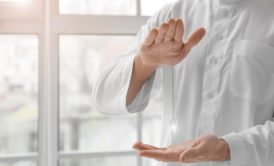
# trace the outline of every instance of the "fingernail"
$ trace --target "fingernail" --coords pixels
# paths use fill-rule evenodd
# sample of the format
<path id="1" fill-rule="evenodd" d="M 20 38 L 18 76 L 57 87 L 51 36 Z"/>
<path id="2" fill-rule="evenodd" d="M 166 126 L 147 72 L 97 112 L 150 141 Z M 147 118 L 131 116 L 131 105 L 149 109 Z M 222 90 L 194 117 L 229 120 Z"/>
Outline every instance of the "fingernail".
<path id="1" fill-rule="evenodd" d="M 143 156 L 145 154 L 141 152 L 143 151 L 140 152 L 139 153 L 138 152 L 139 156 Z"/>

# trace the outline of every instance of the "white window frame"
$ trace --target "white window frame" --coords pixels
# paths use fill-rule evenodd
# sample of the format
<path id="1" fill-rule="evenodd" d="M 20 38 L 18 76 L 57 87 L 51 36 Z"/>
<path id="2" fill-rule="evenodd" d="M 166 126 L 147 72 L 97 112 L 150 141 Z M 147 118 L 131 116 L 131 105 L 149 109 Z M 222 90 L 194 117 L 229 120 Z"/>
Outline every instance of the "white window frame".
<path id="1" fill-rule="evenodd" d="M 8 3 L 0 6 L 0 34 L 33 34 L 39 36 L 39 114 L 38 123 L 39 141 L 39 149 L 38 154 L 34 153 L 26 154 L 19 154 L 7 156 L 0 156 L 0 162 L 12 162 L 24 160 L 28 160 L 37 161 L 38 166 L 58 166 L 59 159 L 76 158 L 89 158 L 124 156 L 133 156 L 137 154 L 133 151 L 101 152 L 96 153 L 96 152 L 60 152 L 58 151 L 59 119 L 59 35 L 63 34 L 72 35 L 78 34 L 89 35 L 135 35 L 143 24 L 147 21 L 148 17 L 144 16 L 141 16 L 140 0 L 137 0 L 137 16 L 109 16 L 79 15 L 60 15 L 58 8 L 58 0 L 29 0 L 31 5 L 22 11 L 13 13 L 9 11 L 15 11 L 19 6 Z M 142 114 L 140 113 L 137 117 L 138 126 L 137 129 L 137 139 L 142 140 Z M 137 165 L 142 166 L 142 160 L 137 156 Z M 28 10 L 32 11 L 24 14 L 23 13 Z"/>

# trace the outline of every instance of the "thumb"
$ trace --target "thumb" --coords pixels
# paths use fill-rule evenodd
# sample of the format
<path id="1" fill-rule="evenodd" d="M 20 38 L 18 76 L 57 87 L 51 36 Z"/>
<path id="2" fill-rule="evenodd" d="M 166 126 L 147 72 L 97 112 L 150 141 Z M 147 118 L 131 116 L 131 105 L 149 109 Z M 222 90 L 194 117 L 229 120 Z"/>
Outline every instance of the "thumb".
<path id="1" fill-rule="evenodd" d="M 198 29 L 193 33 L 192 34 L 189 38 L 187 42 L 185 44 L 183 48 L 184 52 L 188 52 L 196 45 L 202 40 L 206 33 L 206 30 L 204 28 L 200 28 Z"/>
<path id="2" fill-rule="evenodd" d="M 205 36 L 206 32 L 207 31 L 203 28 L 200 28 L 196 30 L 190 37 L 187 42 L 187 44 L 191 44 L 189 45 L 194 46 L 199 43 L 204 36 Z"/>
<path id="3" fill-rule="evenodd" d="M 157 29 L 153 28 L 155 29 L 152 29 L 146 38 L 144 42 L 145 45 L 149 47 L 150 46 L 154 43 L 155 38 L 156 38 L 158 33 Z"/>

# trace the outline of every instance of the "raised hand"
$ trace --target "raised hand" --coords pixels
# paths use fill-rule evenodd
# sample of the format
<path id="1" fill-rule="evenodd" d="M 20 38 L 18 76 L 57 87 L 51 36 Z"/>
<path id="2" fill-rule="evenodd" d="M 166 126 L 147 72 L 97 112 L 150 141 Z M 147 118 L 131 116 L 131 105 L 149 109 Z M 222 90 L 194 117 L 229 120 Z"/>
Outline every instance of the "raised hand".
<path id="1" fill-rule="evenodd" d="M 161 65 L 177 64 L 184 59 L 186 55 L 190 52 L 193 47 L 201 41 L 205 34 L 205 29 L 201 28 L 197 29 L 189 38 L 186 42 L 183 42 L 184 28 L 183 21 L 180 19 L 176 20 L 172 19 L 166 23 L 162 24 L 159 28 L 152 29 L 141 47 L 139 55 L 141 58 L 144 64 L 151 66 L 157 67 Z"/>
<path id="2" fill-rule="evenodd" d="M 179 145 L 173 145 L 167 148 L 160 148 L 138 142 L 133 145 L 133 148 L 137 150 L 138 151 L 140 156 L 150 158 L 161 161 L 168 162 L 177 162 L 188 163 L 208 161 L 221 161 L 228 160 L 230 159 L 229 148 L 226 142 L 223 140 L 213 135 L 207 135 L 200 138 L 183 143 Z"/>
<path id="3" fill-rule="evenodd" d="M 159 28 L 151 30 L 144 42 L 141 46 L 139 51 L 134 60 L 132 75 L 127 95 L 126 104 L 129 105 L 134 99 L 142 87 L 145 82 L 155 71 L 159 66 L 164 65 L 178 64 L 181 60 L 182 61 L 195 45 L 198 44 L 205 34 L 205 29 L 201 28 L 197 29 L 190 37 L 186 42 L 183 42 L 184 28 L 182 19 L 174 20 L 176 19 L 171 19 L 166 23 L 162 24 Z"/>

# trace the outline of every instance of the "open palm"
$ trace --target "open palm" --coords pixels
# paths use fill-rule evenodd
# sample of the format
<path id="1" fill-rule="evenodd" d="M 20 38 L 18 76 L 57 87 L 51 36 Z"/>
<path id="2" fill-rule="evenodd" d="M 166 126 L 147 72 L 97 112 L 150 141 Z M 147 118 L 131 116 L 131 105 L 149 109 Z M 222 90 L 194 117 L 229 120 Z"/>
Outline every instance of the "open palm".
<path id="1" fill-rule="evenodd" d="M 139 155 L 143 157 L 146 157 L 154 159 L 161 161 L 170 162 L 180 162 L 187 163 L 207 161 L 220 161 L 229 160 L 230 156 L 229 155 L 229 149 L 227 143 L 223 140 L 213 135 L 207 135 L 197 139 L 189 141 L 186 142 L 178 145 L 173 145 L 166 148 L 161 148 L 141 143 L 143 142 L 138 142 L 133 145 L 133 148 L 139 151 Z"/>

